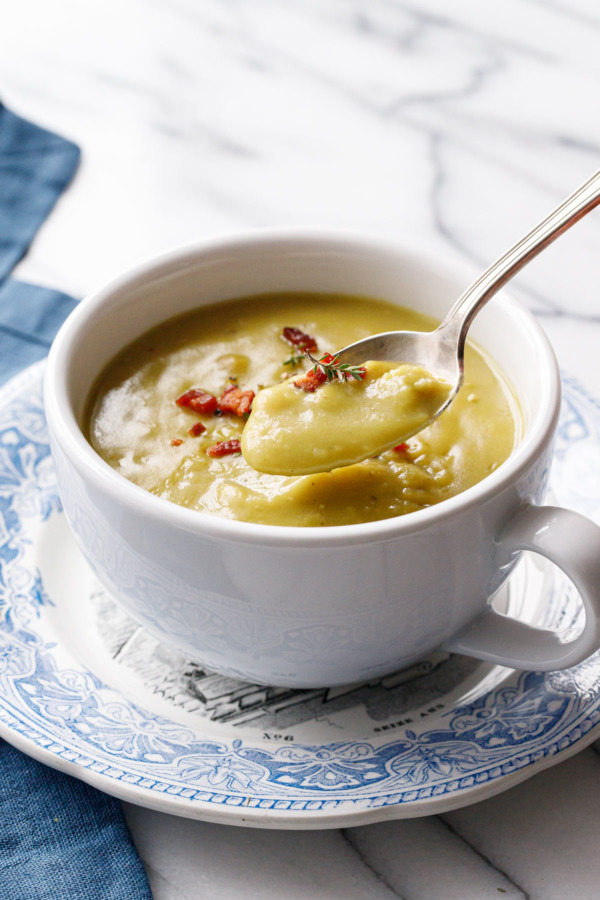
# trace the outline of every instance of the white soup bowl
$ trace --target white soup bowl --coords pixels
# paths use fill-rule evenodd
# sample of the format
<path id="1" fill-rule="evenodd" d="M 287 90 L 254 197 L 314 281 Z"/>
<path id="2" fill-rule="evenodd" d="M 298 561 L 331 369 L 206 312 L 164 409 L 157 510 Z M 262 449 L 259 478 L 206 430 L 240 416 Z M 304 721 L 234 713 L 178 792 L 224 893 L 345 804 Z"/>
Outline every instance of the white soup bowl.
<path id="1" fill-rule="evenodd" d="M 253 682 L 300 687 L 334 685 L 368 680 L 402 668 L 440 647 L 514 667 L 546 670 L 570 667 L 600 647 L 600 528 L 572 511 L 542 506 L 560 404 L 560 381 L 553 352 L 533 317 L 502 292 L 478 316 L 469 334 L 507 374 L 518 397 L 523 419 L 522 437 L 511 457 L 480 483 L 436 506 L 401 517 L 369 523 L 322 528 L 273 526 L 234 521 L 177 506 L 125 480 L 95 453 L 81 430 L 86 400 L 99 373 L 116 353 L 145 331 L 174 316 L 203 305 L 265 292 L 316 291 L 378 296 L 442 318 L 466 284 L 464 273 L 425 252 L 358 236 L 296 232 L 261 232 L 209 241 L 168 253 L 139 267 L 83 301 L 64 324 L 50 352 L 45 381 L 46 413 L 63 505 L 76 539 L 99 579 L 130 614 L 156 636 L 211 669 Z M 491 601 L 523 550 L 532 550 L 553 560 L 578 586 L 585 608 L 585 627 L 576 637 L 533 627 L 492 609 Z"/>

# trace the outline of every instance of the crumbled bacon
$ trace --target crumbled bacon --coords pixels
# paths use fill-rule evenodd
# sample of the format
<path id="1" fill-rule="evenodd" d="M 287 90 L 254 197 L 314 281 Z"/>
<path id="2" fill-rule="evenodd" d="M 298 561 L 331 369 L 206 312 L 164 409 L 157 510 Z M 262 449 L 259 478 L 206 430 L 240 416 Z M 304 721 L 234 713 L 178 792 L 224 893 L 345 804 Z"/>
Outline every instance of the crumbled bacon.
<path id="1" fill-rule="evenodd" d="M 293 327 L 284 327 L 282 333 L 282 338 L 285 340 L 291 345 L 305 351 L 313 353 L 317 350 L 317 343 L 315 338 L 303 332 L 299 328 Z"/>
<path id="2" fill-rule="evenodd" d="M 189 429 L 188 433 L 193 437 L 197 437 L 206 431 L 205 425 L 201 422 L 197 422 Z"/>
<path id="3" fill-rule="evenodd" d="M 302 376 L 301 376 L 293 381 L 294 386 L 303 390 L 306 392 L 313 392 L 323 383 L 327 380 L 327 375 L 319 366 L 315 372 L 315 368 L 310 370 Z"/>
<path id="4" fill-rule="evenodd" d="M 173 447 L 180 446 L 183 442 L 183 440 L 179 438 L 176 438 L 171 440 L 171 446 L 175 446 Z"/>
<path id="5" fill-rule="evenodd" d="M 200 414 L 210 414 L 215 412 L 218 407 L 218 399 L 211 394 L 199 388 L 192 388 L 180 396 L 175 402 L 182 407 L 188 407 Z"/>
<path id="6" fill-rule="evenodd" d="M 223 413 L 232 413 L 242 417 L 251 411 L 252 402 L 255 396 L 253 391 L 249 390 L 244 391 L 232 383 L 225 390 L 218 400 L 218 406 Z"/>
<path id="7" fill-rule="evenodd" d="M 229 440 L 221 441 L 207 449 L 207 454 L 212 457 L 217 458 L 233 454 L 241 453 L 241 443 L 239 439 L 231 439 Z"/>

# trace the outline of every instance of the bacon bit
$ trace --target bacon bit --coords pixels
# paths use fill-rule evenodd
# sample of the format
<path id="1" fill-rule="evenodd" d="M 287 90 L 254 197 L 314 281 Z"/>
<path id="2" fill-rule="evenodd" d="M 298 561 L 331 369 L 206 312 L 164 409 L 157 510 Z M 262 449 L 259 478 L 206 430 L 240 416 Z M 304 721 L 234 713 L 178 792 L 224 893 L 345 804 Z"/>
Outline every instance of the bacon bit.
<path id="1" fill-rule="evenodd" d="M 221 441 L 207 449 L 207 454 L 214 458 L 219 458 L 228 455 L 241 453 L 241 443 L 239 439 L 231 439 L 229 440 Z"/>
<path id="2" fill-rule="evenodd" d="M 295 379 L 293 383 L 295 387 L 299 388 L 307 392 L 313 392 L 323 383 L 327 381 L 327 375 L 322 369 L 318 368 L 316 372 L 312 369 L 299 378 Z"/>
<path id="3" fill-rule="evenodd" d="M 317 342 L 315 338 L 303 332 L 299 329 L 295 327 L 284 327 L 282 333 L 282 338 L 291 345 L 305 351 L 315 352 L 317 349 Z"/>
<path id="4" fill-rule="evenodd" d="M 403 452 L 408 451 L 409 447 L 407 443 L 404 442 L 392 448 L 397 452 Z"/>
<path id="5" fill-rule="evenodd" d="M 201 422 L 197 422 L 190 428 L 188 432 L 192 437 L 196 437 L 200 435 L 206 431 L 205 425 Z"/>
<path id="6" fill-rule="evenodd" d="M 200 414 L 208 414 L 213 413 L 217 410 L 218 404 L 218 399 L 211 394 L 199 388 L 192 388 L 180 396 L 175 402 L 182 407 L 188 407 Z"/>
<path id="7" fill-rule="evenodd" d="M 243 391 L 237 386 L 233 384 L 227 387 L 219 399 L 218 404 L 221 411 L 225 413 L 229 412 L 242 417 L 251 411 L 252 402 L 255 396 L 252 390 Z"/>
<path id="8" fill-rule="evenodd" d="M 171 446 L 175 446 L 173 447 L 180 446 L 183 442 L 183 440 L 181 439 L 178 438 L 171 440 Z"/>

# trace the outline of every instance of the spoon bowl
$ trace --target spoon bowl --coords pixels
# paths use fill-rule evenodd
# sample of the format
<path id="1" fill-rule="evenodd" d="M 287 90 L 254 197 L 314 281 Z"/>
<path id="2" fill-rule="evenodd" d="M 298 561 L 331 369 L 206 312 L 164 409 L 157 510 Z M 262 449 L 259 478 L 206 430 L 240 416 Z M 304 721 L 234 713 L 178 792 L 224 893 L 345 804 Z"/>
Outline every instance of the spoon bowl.
<path id="1" fill-rule="evenodd" d="M 353 343 L 335 354 L 341 364 L 359 365 L 367 359 L 396 361 L 421 366 L 453 387 L 445 400 L 432 415 L 424 427 L 438 417 L 452 402 L 463 382 L 464 376 L 464 351 L 458 354 L 456 344 L 440 325 L 435 331 L 427 332 L 396 331 L 377 334 Z M 404 438 L 409 435 L 400 435 Z"/>

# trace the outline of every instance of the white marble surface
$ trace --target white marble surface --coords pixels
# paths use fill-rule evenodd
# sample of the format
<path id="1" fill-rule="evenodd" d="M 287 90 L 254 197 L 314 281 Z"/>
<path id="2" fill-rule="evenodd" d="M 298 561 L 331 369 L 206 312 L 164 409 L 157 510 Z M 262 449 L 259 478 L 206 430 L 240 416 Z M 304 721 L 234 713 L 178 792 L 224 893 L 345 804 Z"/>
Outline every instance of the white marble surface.
<path id="1" fill-rule="evenodd" d="M 217 233 L 277 225 L 339 226 L 421 242 L 477 267 L 487 264 L 600 165 L 600 10 L 596 0 L 412 0 L 105 0 L 98 2 L 22 0 L 4 8 L 0 33 L 0 97 L 11 109 L 75 140 L 83 150 L 82 167 L 15 274 L 81 296 L 156 251 Z M 597 897 L 600 874 L 600 762 L 597 745 L 492 799 L 440 816 L 323 832 L 271 832 L 195 822 L 127 805 L 126 814 L 149 874 L 155 900 L 206 898 L 400 898 L 422 900 L 510 897 L 540 900 L 586 900 Z M 581 223 L 518 276 L 511 289 L 538 317 L 554 344 L 560 365 L 600 397 L 600 216 L 597 212 Z"/>

